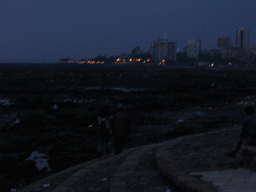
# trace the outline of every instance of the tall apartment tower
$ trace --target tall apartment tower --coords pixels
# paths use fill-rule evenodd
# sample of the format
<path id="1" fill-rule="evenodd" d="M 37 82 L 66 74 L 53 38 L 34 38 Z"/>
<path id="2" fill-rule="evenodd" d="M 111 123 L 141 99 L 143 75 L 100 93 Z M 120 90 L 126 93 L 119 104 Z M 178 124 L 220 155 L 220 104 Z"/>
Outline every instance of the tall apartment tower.
<path id="1" fill-rule="evenodd" d="M 199 57 L 200 52 L 201 54 L 201 40 L 188 40 L 188 42 L 186 48 L 186 53 L 187 57 L 191 58 L 195 58 L 198 59 Z"/>
<path id="2" fill-rule="evenodd" d="M 230 55 L 232 47 L 231 42 L 231 37 L 229 36 L 226 37 L 222 36 L 223 37 L 219 37 L 218 40 L 218 44 L 217 48 L 218 46 L 217 52 L 219 52 L 223 60 L 224 59 L 228 59 Z"/>
<path id="3" fill-rule="evenodd" d="M 245 51 L 245 53 L 248 53 L 250 49 L 250 31 L 243 28 L 240 28 L 242 29 L 236 31 L 236 43 L 237 47 L 243 48 Z"/>
<path id="4" fill-rule="evenodd" d="M 218 48 L 224 49 L 228 49 L 227 50 L 231 48 L 231 37 L 229 36 L 226 37 L 222 36 L 223 37 L 219 37 L 218 40 Z"/>
<path id="5" fill-rule="evenodd" d="M 169 42 L 168 39 L 158 39 L 157 41 L 151 42 L 150 47 L 150 51 L 151 57 L 153 61 L 153 62 L 158 63 L 163 61 L 176 61 L 176 54 L 177 56 L 176 47 L 176 42 Z"/>

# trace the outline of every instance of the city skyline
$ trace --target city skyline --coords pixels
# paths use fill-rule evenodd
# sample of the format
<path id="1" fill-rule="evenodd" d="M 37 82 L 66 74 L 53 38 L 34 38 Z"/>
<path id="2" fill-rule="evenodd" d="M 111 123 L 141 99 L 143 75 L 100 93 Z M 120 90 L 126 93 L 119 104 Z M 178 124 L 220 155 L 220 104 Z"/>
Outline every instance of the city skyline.
<path id="1" fill-rule="evenodd" d="M 171 2 L 167 0 L 154 1 L 152 0 L 143 0 L 138 2 L 122 1 L 113 1 L 109 2 L 104 0 L 89 2 L 64 0 L 60 2 L 37 0 L 39 1 L 0 1 L 0 62 L 58 62 L 59 58 L 68 57 L 72 59 L 94 58 L 99 55 L 114 56 L 124 53 L 130 53 L 134 47 L 139 46 L 142 51 L 149 51 L 151 42 L 161 38 L 165 35 L 172 42 L 176 42 L 178 50 L 182 50 L 187 45 L 187 41 L 193 39 L 201 40 L 202 44 L 202 49 L 208 49 L 217 48 L 217 39 L 222 36 L 230 36 L 233 43 L 235 43 L 236 37 L 236 31 L 243 27 L 250 30 L 251 46 L 256 44 L 255 36 L 256 30 L 255 22 L 256 18 L 254 11 L 256 8 L 256 2 L 252 0 L 238 1 L 228 0 L 224 2 L 219 0 L 214 2 L 209 0 L 201 0 L 194 2 L 189 2 L 182 0 L 178 2 Z"/>

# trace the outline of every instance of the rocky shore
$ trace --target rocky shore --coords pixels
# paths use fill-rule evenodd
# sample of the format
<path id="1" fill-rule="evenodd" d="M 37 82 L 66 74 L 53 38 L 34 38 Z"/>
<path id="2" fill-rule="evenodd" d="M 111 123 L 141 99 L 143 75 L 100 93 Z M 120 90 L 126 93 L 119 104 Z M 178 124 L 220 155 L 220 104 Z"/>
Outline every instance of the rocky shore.
<path id="1" fill-rule="evenodd" d="M 1 106 L 0 147 L 0 188 L 7 191 L 20 185 L 27 185 L 35 180 L 57 172 L 69 167 L 101 156 L 97 149 L 99 140 L 96 122 L 100 109 L 107 104 L 113 113 L 121 103 L 132 117 L 132 130 L 126 143 L 126 148 L 155 143 L 178 137 L 183 135 L 199 133 L 230 127 L 239 126 L 240 122 L 243 117 L 243 106 L 249 104 L 254 104 L 255 98 L 254 76 L 251 72 L 243 73 L 224 71 L 217 72 L 192 70 L 173 70 L 162 68 L 149 68 L 145 67 L 131 68 L 104 67 L 100 68 L 87 68 L 64 66 L 31 66 L 25 65 L 11 68 L 0 66 L 2 83 L 0 87 Z M 34 162 L 25 160 L 35 151 L 45 154 L 50 170 L 43 169 L 39 171 Z"/>

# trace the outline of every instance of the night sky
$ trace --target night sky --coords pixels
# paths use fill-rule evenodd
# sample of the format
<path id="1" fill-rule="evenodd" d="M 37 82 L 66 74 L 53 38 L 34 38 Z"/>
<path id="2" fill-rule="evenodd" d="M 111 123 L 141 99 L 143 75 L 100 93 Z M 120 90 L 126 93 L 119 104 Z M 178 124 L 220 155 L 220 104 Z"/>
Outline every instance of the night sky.
<path id="1" fill-rule="evenodd" d="M 150 42 L 157 40 L 165 35 L 171 41 L 177 42 L 178 49 L 182 50 L 189 39 L 201 39 L 203 49 L 217 48 L 217 38 L 221 36 L 231 36 L 233 42 L 235 42 L 235 32 L 242 27 L 251 30 L 251 44 L 256 46 L 256 0 L 107 0 L 25 0 L 0 0 L 0 62 L 58 62 L 60 58 L 67 57 L 71 59 L 89 59 L 104 54 L 107 56 L 114 56 L 124 53 L 130 53 L 134 47 L 139 46 L 144 52 L 149 50 Z"/>

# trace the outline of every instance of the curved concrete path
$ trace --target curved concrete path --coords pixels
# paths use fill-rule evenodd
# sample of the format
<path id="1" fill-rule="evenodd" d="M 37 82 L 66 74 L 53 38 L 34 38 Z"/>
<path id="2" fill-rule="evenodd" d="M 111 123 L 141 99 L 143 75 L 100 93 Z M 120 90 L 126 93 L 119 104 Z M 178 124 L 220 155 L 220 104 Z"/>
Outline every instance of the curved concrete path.
<path id="1" fill-rule="evenodd" d="M 174 144 L 178 144 L 184 140 L 192 137 L 199 136 L 203 137 L 208 134 L 221 132 L 223 131 L 215 131 L 207 133 L 200 134 L 178 138 L 162 145 L 157 151 L 156 154 L 157 163 L 160 171 L 167 177 L 169 181 L 173 183 L 178 189 L 182 191 L 209 192 L 216 192 L 214 191 L 223 192 L 256 192 L 256 172 L 249 169 L 242 168 L 232 169 L 227 169 L 212 171 L 192 172 L 189 174 L 176 168 L 170 160 L 170 155 L 169 150 Z"/>
<path id="2" fill-rule="evenodd" d="M 80 164 L 35 182 L 30 185 L 16 191 L 27 192 L 41 191 L 44 192 L 80 192 L 89 191 L 124 192 L 137 191 L 154 192 L 161 191 L 165 192 L 169 191 L 174 192 L 182 191 L 205 192 L 211 192 L 215 191 L 226 192 L 236 192 L 240 191 L 249 192 L 256 192 L 256 173 L 244 168 L 221 170 L 187 173 L 176 168 L 174 164 L 170 160 L 169 149 L 175 145 L 180 143 L 185 139 L 197 136 L 202 136 L 208 133 L 189 136 L 186 136 L 160 143 L 133 148 L 124 151 L 118 155 L 110 155 Z M 171 187 L 168 183 L 172 183 Z M 173 188 L 174 185 L 177 189 Z M 165 176 L 163 178 L 161 174 Z"/>

